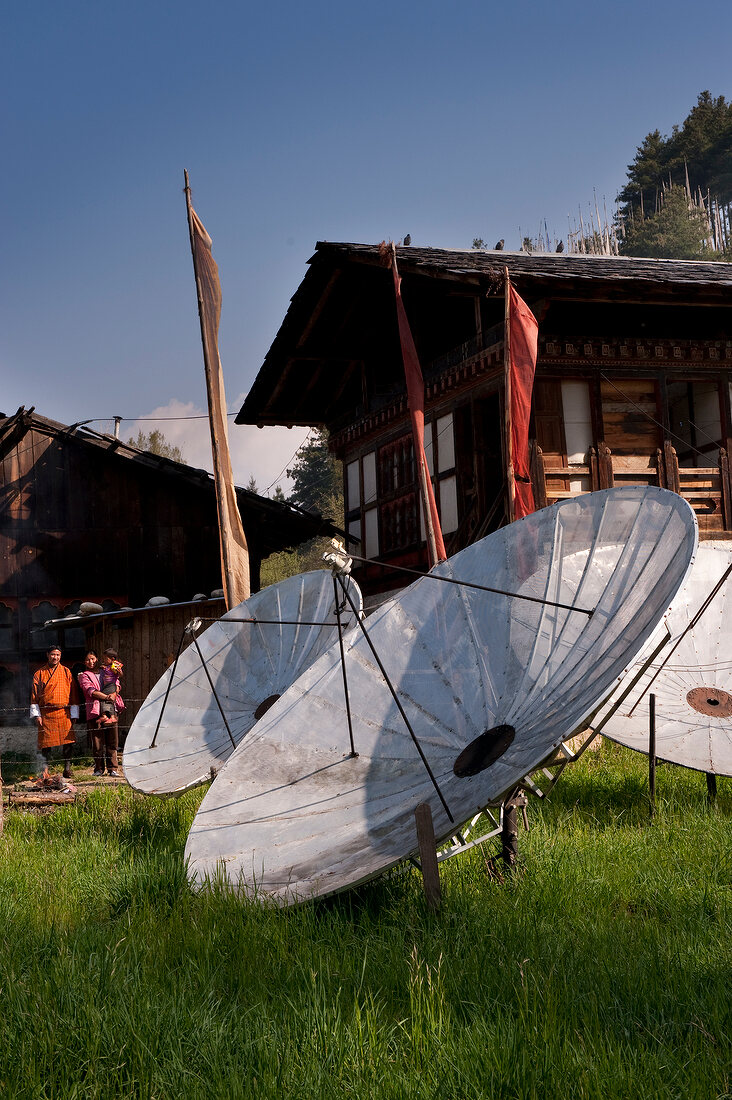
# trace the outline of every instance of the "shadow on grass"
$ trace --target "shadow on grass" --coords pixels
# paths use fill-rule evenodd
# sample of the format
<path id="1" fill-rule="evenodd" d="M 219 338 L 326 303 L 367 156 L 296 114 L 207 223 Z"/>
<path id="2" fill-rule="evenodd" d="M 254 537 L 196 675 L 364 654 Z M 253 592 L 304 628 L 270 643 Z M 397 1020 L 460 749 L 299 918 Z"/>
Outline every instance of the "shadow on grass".
<path id="1" fill-rule="evenodd" d="M 650 804 L 647 756 L 605 740 L 596 754 L 585 754 L 582 767 L 569 766 L 547 800 L 540 804 L 540 812 L 547 823 L 568 810 L 578 810 L 600 828 L 615 827 L 620 823 L 636 826 L 648 823 Z M 716 804 L 709 804 L 704 774 L 674 764 L 658 761 L 656 775 L 656 792 L 657 806 L 683 813 L 705 811 L 729 816 L 732 811 L 732 779 L 718 778 L 718 793 Z"/>

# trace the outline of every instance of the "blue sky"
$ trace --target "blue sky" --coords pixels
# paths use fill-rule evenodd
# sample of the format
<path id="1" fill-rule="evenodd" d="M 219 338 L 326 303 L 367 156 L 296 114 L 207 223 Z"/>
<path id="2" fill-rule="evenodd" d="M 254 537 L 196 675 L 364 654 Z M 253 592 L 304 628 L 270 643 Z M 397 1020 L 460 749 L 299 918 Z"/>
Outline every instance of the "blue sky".
<path id="1" fill-rule="evenodd" d="M 205 391 L 183 193 L 183 168 L 189 169 L 195 207 L 211 235 L 224 289 L 220 344 L 230 410 L 239 409 L 319 239 L 369 242 L 410 233 L 415 244 L 469 249 L 475 235 L 514 248 L 546 218 L 551 236 L 566 237 L 568 213 L 587 212 L 594 190 L 611 205 L 638 144 L 656 126 L 665 134 L 685 117 L 701 90 L 732 97 L 732 3 L 710 0 L 700 10 L 675 0 L 597 5 L 564 0 L 548 5 L 518 0 L 511 5 L 483 2 L 269 3 L 111 3 L 31 1 L 5 9 L 0 54 L 3 244 L 0 266 L 0 410 L 8 414 L 23 404 L 66 423 L 99 416 L 98 429 L 108 430 L 110 417 L 193 415 L 205 407 Z M 231 434 L 236 477 L 268 486 L 291 457 L 304 433 L 233 427 Z M 205 423 L 193 421 L 148 422 L 182 444 L 189 461 L 209 464 Z"/>

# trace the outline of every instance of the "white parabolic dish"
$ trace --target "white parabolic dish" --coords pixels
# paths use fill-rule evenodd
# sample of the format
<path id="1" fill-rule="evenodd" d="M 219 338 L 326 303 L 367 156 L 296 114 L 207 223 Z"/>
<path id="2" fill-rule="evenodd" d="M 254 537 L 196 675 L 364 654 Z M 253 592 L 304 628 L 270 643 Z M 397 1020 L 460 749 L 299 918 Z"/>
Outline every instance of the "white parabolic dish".
<path id="1" fill-rule="evenodd" d="M 693 568 L 661 625 L 649 641 L 623 682 L 597 716 L 597 724 L 606 736 L 633 749 L 647 753 L 649 748 L 649 694 L 655 694 L 656 755 L 664 760 L 709 773 L 732 776 L 732 576 L 726 580 L 691 630 L 689 626 L 732 562 L 732 548 L 729 543 L 707 543 L 699 545 Z M 629 682 L 640 672 L 666 633 L 670 638 L 613 714 L 604 721 Z"/>
<path id="2" fill-rule="evenodd" d="M 651 634 L 684 579 L 696 549 L 697 525 L 690 506 L 676 494 L 648 486 L 608 490 L 561 502 L 494 533 L 435 568 L 435 574 L 593 609 L 593 616 L 422 577 L 365 623 L 456 821 L 451 824 L 359 627 L 346 638 L 346 660 L 357 757 L 351 758 L 338 647 L 333 648 L 310 667 L 274 705 L 225 765 L 203 799 L 188 838 L 189 877 L 198 882 L 224 875 L 242 893 L 288 904 L 338 891 L 372 877 L 416 851 L 414 809 L 422 800 L 430 802 L 438 841 L 482 808 L 497 801 L 585 723 Z M 511 725 L 516 734 L 496 761 L 477 774 L 459 779 L 452 769 L 457 757 L 478 737 L 500 725 Z"/>
<path id="3" fill-rule="evenodd" d="M 197 640 L 236 744 L 249 732 L 274 699 L 282 695 L 298 676 L 336 641 L 338 636 L 333 581 L 329 571 L 320 570 L 294 576 L 268 587 L 238 605 L 202 633 Z M 174 669 L 168 669 L 149 694 L 131 726 L 124 747 L 124 774 L 132 787 L 147 794 L 179 794 L 210 779 L 212 768 L 218 770 L 235 750 L 196 647 L 192 643 L 180 656 L 166 703 L 165 697 Z M 362 600 L 357 584 L 347 581 L 354 604 L 361 610 Z M 354 625 L 354 614 L 347 604 L 342 613 L 344 625 Z M 259 620 L 256 624 L 234 621 L 250 618 Z M 162 720 L 155 734 L 162 711 Z"/>

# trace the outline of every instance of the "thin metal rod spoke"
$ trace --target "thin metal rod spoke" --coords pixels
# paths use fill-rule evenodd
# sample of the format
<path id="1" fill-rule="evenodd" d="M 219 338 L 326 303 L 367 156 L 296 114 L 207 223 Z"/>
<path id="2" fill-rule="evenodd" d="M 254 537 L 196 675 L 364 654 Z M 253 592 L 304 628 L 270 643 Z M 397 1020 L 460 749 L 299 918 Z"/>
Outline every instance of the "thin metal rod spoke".
<path id="1" fill-rule="evenodd" d="M 541 598 L 465 581 L 431 572 L 426 573 L 406 567 L 362 557 L 349 552 L 349 556 L 354 560 L 369 565 L 375 565 L 398 572 L 434 580 L 476 590 L 505 596 L 541 605 L 553 607 L 583 614 L 591 617 L 596 609 L 588 609 L 556 601 L 546 600 Z"/>
<path id="2" fill-rule="evenodd" d="M 336 627 L 338 624 L 337 620 L 317 620 L 311 621 L 299 619 L 288 620 L 284 619 L 263 619 L 254 617 L 246 618 L 217 617 L 207 618 L 196 616 L 201 623 L 210 622 L 225 624 L 228 623 L 238 623 L 260 625 L 282 625 L 305 626 L 325 626 Z"/>
<path id="3" fill-rule="evenodd" d="M 343 634 L 341 622 L 341 610 L 339 602 L 338 587 L 335 576 L 333 576 L 333 586 L 336 612 L 338 623 L 338 632 L 346 709 L 351 750 L 351 757 L 357 758 L 358 754 L 355 750 L 349 694 L 343 640 Z"/>
<path id="4" fill-rule="evenodd" d="M 206 663 L 194 634 L 193 642 L 199 655 L 201 662 L 221 715 L 232 744 L 234 748 L 238 747 L 231 731 L 230 727 L 207 667 Z"/>
<path id="5" fill-rule="evenodd" d="M 450 822 L 454 824 L 455 820 L 444 797 L 420 744 L 381 660 L 363 623 L 359 617 L 357 610 L 341 577 L 339 575 L 338 580 L 353 611 L 366 641 L 385 681 L 423 763 L 431 781 L 449 818 Z"/>
<path id="6" fill-rule="evenodd" d="M 156 740 L 165 710 L 171 688 L 175 675 L 179 658 L 182 650 L 183 644 L 188 629 L 187 625 L 182 631 L 178 648 L 166 690 L 162 708 L 157 722 L 150 748 L 156 747 Z"/>

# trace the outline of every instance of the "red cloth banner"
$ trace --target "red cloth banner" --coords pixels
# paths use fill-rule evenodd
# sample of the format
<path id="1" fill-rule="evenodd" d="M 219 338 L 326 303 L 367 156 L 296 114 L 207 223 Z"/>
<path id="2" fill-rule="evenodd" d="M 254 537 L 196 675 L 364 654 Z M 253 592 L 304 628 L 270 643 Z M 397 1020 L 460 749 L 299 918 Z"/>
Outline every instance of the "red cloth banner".
<path id="1" fill-rule="evenodd" d="M 397 267 L 395 249 L 392 254 L 392 269 L 395 289 L 398 323 L 414 442 L 415 460 L 420 465 L 423 475 L 421 482 L 426 488 L 429 509 L 434 536 L 437 561 L 443 561 L 447 557 L 438 513 L 424 448 L 424 381 L 417 353 L 401 295 L 401 280 Z"/>
<path id="2" fill-rule="evenodd" d="M 511 457 L 514 477 L 514 518 L 519 519 L 535 510 L 531 480 L 528 439 L 533 385 L 537 358 L 538 336 L 538 324 L 532 312 L 509 282 L 510 368 Z"/>

